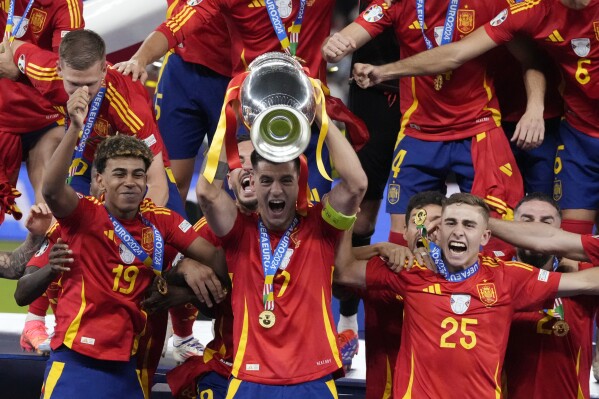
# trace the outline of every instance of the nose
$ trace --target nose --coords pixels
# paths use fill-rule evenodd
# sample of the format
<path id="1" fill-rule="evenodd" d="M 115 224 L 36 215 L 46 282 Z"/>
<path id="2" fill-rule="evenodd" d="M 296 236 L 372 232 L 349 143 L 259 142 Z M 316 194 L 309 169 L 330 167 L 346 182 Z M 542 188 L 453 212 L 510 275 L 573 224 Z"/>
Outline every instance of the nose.
<path id="1" fill-rule="evenodd" d="M 274 181 L 271 186 L 271 190 L 270 188 L 271 194 L 275 195 L 275 196 L 280 194 L 283 192 L 281 183 L 277 182 L 279 181 Z"/>

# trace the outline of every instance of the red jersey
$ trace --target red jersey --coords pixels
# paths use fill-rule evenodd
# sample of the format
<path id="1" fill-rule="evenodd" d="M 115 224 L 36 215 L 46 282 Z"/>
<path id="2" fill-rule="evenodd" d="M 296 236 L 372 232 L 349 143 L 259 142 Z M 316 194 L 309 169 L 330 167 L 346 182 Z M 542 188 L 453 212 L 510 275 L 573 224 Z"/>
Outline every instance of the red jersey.
<path id="1" fill-rule="evenodd" d="M 400 107 L 402 115 L 401 133 L 426 141 L 447 141 L 467 138 L 496 127 L 500 126 L 500 115 L 498 102 L 495 96 L 492 76 L 486 73 L 489 56 L 483 55 L 466 63 L 452 72 L 443 74 L 443 84 L 439 91 L 435 89 L 435 76 L 406 77 L 400 79 Z M 399 1 L 388 7 L 383 0 L 377 0 L 354 21 L 360 25 L 373 37 L 381 33 L 388 27 L 393 27 L 399 44 L 400 58 L 405 58 L 427 50 L 426 45 L 417 15 L 415 1 Z M 507 4 L 505 0 L 482 1 L 478 0 L 462 0 L 459 4 L 452 41 L 457 41 L 491 19 Z M 447 2 L 430 0 L 425 2 L 424 32 L 430 42 L 439 45 L 447 11 Z"/>
<path id="2" fill-rule="evenodd" d="M 552 328 L 561 317 L 554 307 L 549 309 L 517 313 L 512 322 L 504 366 L 508 398 L 513 399 L 577 398 L 590 398 L 589 379 L 593 354 L 592 343 L 595 315 L 599 301 L 598 296 L 575 296 L 562 299 L 564 320 L 568 323 L 569 329 L 566 335 L 557 336 Z M 589 264 L 580 264 L 579 271 L 593 266 Z"/>
<path id="3" fill-rule="evenodd" d="M 587 256 L 590 260 L 593 265 L 599 265 L 599 236 L 585 235 L 581 235 L 581 242 L 584 250 Z"/>
<path id="4" fill-rule="evenodd" d="M 577 10 L 566 7 L 558 0 L 536 0 L 518 3 L 503 11 L 492 21 L 485 25 L 486 32 L 497 43 L 509 42 L 516 34 L 523 34 L 534 38 L 544 48 L 560 67 L 564 83 L 563 96 L 566 108 L 565 118 L 573 127 L 590 136 L 599 137 L 599 115 L 596 111 L 599 107 L 599 32 L 599 2 L 593 1 L 585 8 Z"/>
<path id="5" fill-rule="evenodd" d="M 380 399 L 392 397 L 393 377 L 401 342 L 403 318 L 403 298 L 387 290 L 361 290 L 361 295 L 364 303 L 365 323 L 366 359 L 366 399 Z"/>
<path id="6" fill-rule="evenodd" d="M 170 48 L 187 41 L 189 36 L 198 35 L 198 39 L 203 40 L 199 32 L 205 26 L 211 24 L 214 17 L 224 17 L 232 39 L 232 50 L 233 76 L 244 72 L 251 61 L 263 53 L 283 50 L 268 16 L 264 0 L 212 0 L 196 2 L 193 7 L 185 6 L 179 13 L 156 28 L 168 38 Z M 297 56 L 306 61 L 311 77 L 317 78 L 326 84 L 326 63 L 323 59 L 320 49 L 323 42 L 330 34 L 332 13 L 334 5 L 334 0 L 308 0 L 299 37 Z M 281 18 L 288 34 L 299 10 L 300 0 L 292 0 L 285 2 L 278 1 Z"/>
<path id="7" fill-rule="evenodd" d="M 127 361 L 137 348 L 137 335 L 143 332 L 146 322 L 146 316 L 139 306 L 145 291 L 151 284 L 155 275 L 153 269 L 142 262 L 122 243 L 115 232 L 114 227 L 103 204 L 93 197 L 80 197 L 77 208 L 68 216 L 59 220 L 62 238 L 74 253 L 74 262 L 70 265 L 71 271 L 62 276 L 62 292 L 57 309 L 55 334 L 51 343 L 53 350 L 63 344 L 76 352 L 101 360 Z M 161 232 L 165 244 L 169 244 L 183 252 L 198 236 L 186 220 L 177 214 L 165 208 L 155 206 L 150 200 L 144 200 L 140 207 L 140 212 L 134 220 L 118 220 L 122 225 L 149 255 L 153 257 L 154 241 L 153 230 L 141 221 L 141 215 Z"/>
<path id="8" fill-rule="evenodd" d="M 308 382 L 333 373 L 342 367 L 336 342 L 336 332 L 330 307 L 332 292 L 331 288 L 335 249 L 341 232 L 324 221 L 321 216 L 322 208 L 320 203 L 308 209 L 307 217 L 299 217 L 299 223 L 291 234 L 286 254 L 274 278 L 274 314 L 277 322 L 270 328 L 264 328 L 259 323 L 259 314 L 264 311 L 263 292 L 265 279 L 262 264 L 258 227 L 258 214 L 246 215 L 238 213 L 234 226 L 228 234 L 221 238 L 233 286 L 231 296 L 234 318 L 234 340 L 235 354 L 232 375 L 241 380 L 264 384 L 284 385 Z M 282 236 L 282 232 L 268 232 L 273 252 Z"/>
<path id="9" fill-rule="evenodd" d="M 47 50 L 57 51 L 62 37 L 69 31 L 82 29 L 84 25 L 82 11 L 82 0 L 36 0 L 33 4 L 26 19 L 21 24 L 19 31 L 14 35 L 17 39 L 27 41 Z M 62 115 L 57 112 L 49 101 L 44 98 L 34 89 L 30 86 L 16 83 L 6 79 L 0 79 L 0 90 L 2 94 L 0 98 L 0 131 L 21 134 L 36 131 L 62 119 Z M 28 0 L 15 0 L 15 17 L 13 28 L 17 25 L 28 3 Z M 9 1 L 0 1 L 0 29 L 4 31 L 8 15 Z"/>
<path id="10" fill-rule="evenodd" d="M 542 308 L 545 301 L 555 296 L 560 278 L 560 273 L 552 273 L 517 262 L 507 262 L 479 255 L 480 270 L 462 282 L 449 282 L 439 275 L 419 266 L 398 274 L 391 272 L 380 258 L 373 258 L 367 265 L 366 280 L 368 289 L 389 289 L 403 297 L 405 310 L 404 315 L 402 341 L 394 378 L 394 397 L 433 398 L 476 398 L 501 397 L 501 370 L 508 338 L 509 326 L 515 311 Z"/>
<path id="11" fill-rule="evenodd" d="M 222 75 L 230 77 L 232 73 L 231 62 L 231 41 L 229 32 L 224 18 L 221 14 L 216 14 L 209 24 L 197 26 L 197 34 L 187 36 L 184 42 L 174 48 L 175 53 L 181 56 L 184 61 L 205 66 Z M 168 6 L 166 18 L 168 19 L 172 16 L 185 16 L 179 12 L 185 11 L 186 2 L 179 0 L 167 0 Z"/>
<path id="12" fill-rule="evenodd" d="M 100 108 L 98 116 L 85 148 L 84 158 L 93 161 L 98 142 L 103 138 L 118 133 L 136 137 L 144 141 L 155 155 L 161 152 L 166 166 L 168 166 L 168 159 L 155 119 L 152 106 L 146 90 L 140 82 L 133 82 L 128 76 L 124 76 L 109 66 L 105 78 L 106 92 Z M 14 61 L 19 63 L 21 71 L 28 77 L 32 85 L 55 105 L 61 107 L 61 113 L 65 113 L 64 107 L 68 100 L 68 95 L 64 89 L 63 80 L 57 75 L 56 68 L 59 55 L 42 50 L 31 44 L 24 44 L 18 48 L 14 55 Z"/>

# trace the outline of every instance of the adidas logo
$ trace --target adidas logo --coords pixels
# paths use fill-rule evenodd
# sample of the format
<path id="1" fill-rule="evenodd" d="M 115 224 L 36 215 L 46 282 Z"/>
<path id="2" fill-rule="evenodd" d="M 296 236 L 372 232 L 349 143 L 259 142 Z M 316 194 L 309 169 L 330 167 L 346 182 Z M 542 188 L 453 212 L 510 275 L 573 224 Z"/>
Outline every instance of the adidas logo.
<path id="1" fill-rule="evenodd" d="M 441 294 L 440 284 L 433 284 L 422 290 L 425 292 L 434 294 L 438 295 L 442 295 Z"/>
<path id="2" fill-rule="evenodd" d="M 511 177 L 513 172 L 512 169 L 511 164 L 509 163 L 507 163 L 505 164 L 499 168 L 504 174 Z"/>
<path id="3" fill-rule="evenodd" d="M 564 40 L 563 38 L 557 30 L 554 30 L 545 40 L 545 41 L 552 42 L 563 42 Z"/>
<path id="4" fill-rule="evenodd" d="M 409 25 L 409 29 L 416 29 L 420 30 L 421 29 L 421 25 L 420 25 L 419 21 L 415 20 L 412 24 Z M 424 29 L 428 29 L 426 23 L 425 24 Z"/>
<path id="5" fill-rule="evenodd" d="M 254 8 L 265 7 L 265 3 L 264 0 L 252 0 L 252 1 L 248 3 L 248 8 Z"/>

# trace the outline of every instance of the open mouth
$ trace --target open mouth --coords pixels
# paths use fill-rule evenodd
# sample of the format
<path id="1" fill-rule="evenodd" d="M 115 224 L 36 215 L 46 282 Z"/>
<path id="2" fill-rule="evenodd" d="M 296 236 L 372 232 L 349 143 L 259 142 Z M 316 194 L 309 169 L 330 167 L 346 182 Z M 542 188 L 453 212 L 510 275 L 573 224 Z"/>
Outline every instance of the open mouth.
<path id="1" fill-rule="evenodd" d="M 269 209 L 274 213 L 281 213 L 284 209 L 285 205 L 285 201 L 281 200 L 270 200 L 268 203 Z"/>
<path id="2" fill-rule="evenodd" d="M 448 249 L 453 253 L 456 254 L 462 254 L 462 253 L 466 252 L 467 248 L 466 244 L 462 243 L 463 242 L 450 241 L 448 245 Z"/>
<path id="3" fill-rule="evenodd" d="M 252 191 L 250 186 L 251 184 L 251 180 L 249 175 L 245 175 L 241 180 L 241 184 L 240 184 L 243 191 L 249 192 Z"/>

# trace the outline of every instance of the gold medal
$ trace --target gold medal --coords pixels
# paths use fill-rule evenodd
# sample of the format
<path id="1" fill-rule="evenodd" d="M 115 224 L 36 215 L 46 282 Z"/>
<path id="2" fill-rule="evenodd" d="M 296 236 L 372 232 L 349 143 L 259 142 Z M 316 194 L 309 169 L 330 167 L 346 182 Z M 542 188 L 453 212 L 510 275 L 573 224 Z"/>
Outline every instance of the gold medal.
<path id="1" fill-rule="evenodd" d="M 559 337 L 562 337 L 568 334 L 570 328 L 569 327 L 568 323 L 564 320 L 558 320 L 553 326 L 552 328 L 555 335 Z"/>
<path id="2" fill-rule="evenodd" d="M 434 80 L 434 87 L 436 91 L 440 91 L 442 88 L 444 80 L 443 75 L 440 74 L 436 76 Z"/>
<path id="3" fill-rule="evenodd" d="M 260 313 L 259 318 L 259 324 L 264 328 L 268 329 L 274 326 L 276 319 L 275 315 L 272 311 L 266 310 L 265 310 Z"/>
<path id="4" fill-rule="evenodd" d="M 414 217 L 414 221 L 416 225 L 422 225 L 425 223 L 427 215 L 427 213 L 425 209 L 418 209 Z"/>
<path id="5" fill-rule="evenodd" d="M 168 285 L 165 279 L 162 275 L 159 275 L 157 278 L 157 288 L 158 292 L 162 295 L 166 295 L 168 291 Z"/>

